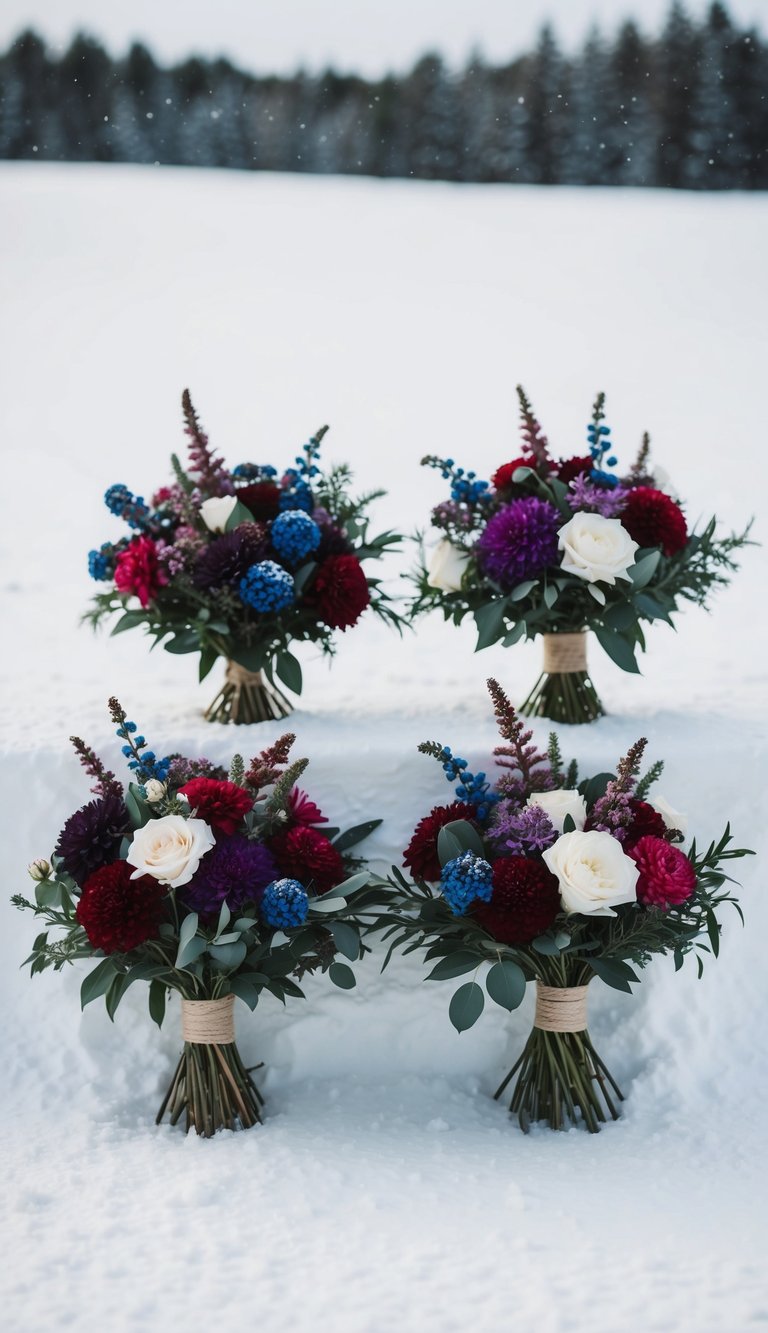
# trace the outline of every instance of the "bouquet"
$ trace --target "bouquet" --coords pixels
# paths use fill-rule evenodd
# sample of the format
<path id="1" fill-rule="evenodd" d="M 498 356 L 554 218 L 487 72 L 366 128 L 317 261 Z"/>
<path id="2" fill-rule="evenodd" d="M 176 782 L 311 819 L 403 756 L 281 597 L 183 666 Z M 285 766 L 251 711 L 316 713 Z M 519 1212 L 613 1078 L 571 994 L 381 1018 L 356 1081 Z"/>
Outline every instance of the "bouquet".
<path id="1" fill-rule="evenodd" d="M 335 652 L 335 633 L 355 626 L 367 608 L 398 629 L 402 625 L 378 579 L 365 574 L 363 562 L 378 559 L 401 540 L 392 531 L 369 537 L 367 511 L 381 490 L 354 500 L 350 495 L 351 470 L 343 464 L 324 472 L 319 462 L 320 446 L 328 427 L 318 430 L 291 466 L 281 473 L 272 465 L 243 463 L 230 471 L 211 449 L 186 390 L 181 399 L 190 452 L 187 471 L 173 454 L 174 483 L 160 488 L 148 504 L 122 484 L 111 485 L 104 496 L 108 510 L 126 523 L 131 533 L 88 554 L 90 576 L 111 586 L 95 597 L 85 618 L 95 626 L 115 612 L 122 613 L 112 629 L 113 635 L 140 626 L 170 653 L 198 653 L 201 682 L 221 656 L 227 660 L 226 682 L 204 716 L 211 721 L 247 723 L 286 717 L 293 707 L 274 678 L 298 695 L 302 688 L 301 666 L 290 648 L 293 641 L 314 641 L 328 657 Z"/>
<path id="2" fill-rule="evenodd" d="M 28 870 L 36 885 L 34 903 L 19 895 L 12 900 L 20 908 L 32 911 L 43 924 L 28 959 L 32 975 L 82 959 L 99 960 L 81 983 L 82 1007 L 102 996 L 111 1019 L 130 985 L 146 981 L 150 1016 L 161 1026 L 169 990 L 180 995 L 184 1049 L 158 1113 L 207 1137 L 221 1128 L 250 1127 L 261 1120 L 262 1099 L 235 1044 L 233 1010 L 236 997 L 253 1010 L 265 990 L 284 1003 L 287 997 L 302 997 L 301 977 L 319 970 L 343 990 L 355 986 L 355 972 L 338 955 L 354 961 L 368 951 L 360 936 L 367 925 L 366 911 L 377 896 L 363 862 L 350 851 L 381 822 L 374 820 L 345 832 L 321 828 L 327 821 L 311 798 L 296 785 L 308 760 L 288 761 L 294 737 L 287 734 L 255 758 L 248 767 L 235 755 L 229 773 L 204 759 L 157 758 L 114 698 L 109 708 L 133 776 L 126 789 L 79 738 L 72 738 L 96 797 L 65 820 L 51 860 L 35 860 Z"/>
<path id="3" fill-rule="evenodd" d="M 682 600 L 705 605 L 711 592 L 735 571 L 734 552 L 747 543 L 748 531 L 717 538 L 714 517 L 698 532 L 690 532 L 683 508 L 668 490 L 666 474 L 650 465 L 647 433 L 631 469 L 621 474 L 604 417 L 604 394 L 598 394 L 587 433 L 589 448 L 584 455 L 555 460 L 523 389 L 518 386 L 523 442 L 520 456 L 498 467 L 489 483 L 455 465 L 453 460 L 427 456 L 421 463 L 439 470 L 451 486 L 450 497 L 432 511 L 431 525 L 443 534 L 428 565 L 424 557 L 414 577 L 418 592 L 411 606 L 414 614 L 437 608 L 457 625 L 471 612 L 478 630 L 477 650 L 501 640 L 504 646 L 543 635 L 543 671 L 520 711 L 572 724 L 592 721 L 604 712 L 586 668 L 586 631 L 593 630 L 600 645 L 622 670 L 637 673 L 636 649 L 645 649 L 642 622 L 671 621 Z"/>
<path id="4" fill-rule="evenodd" d="M 422 951 L 432 967 L 426 979 L 438 981 L 474 974 L 453 994 L 448 1014 L 459 1033 L 473 1026 L 484 1009 L 484 995 L 510 1012 L 520 1004 L 530 980 L 537 986 L 534 1027 L 520 1057 L 495 1094 L 498 1099 L 516 1074 L 510 1108 L 524 1130 L 539 1119 L 559 1130 L 579 1121 L 594 1133 L 609 1116 L 616 1119 L 622 1094 L 589 1037 L 586 994 L 593 977 L 628 993 L 654 955 L 672 953 L 676 968 L 695 950 L 700 976 L 706 954 L 718 955 L 720 936 L 718 910 L 727 902 L 739 909 L 720 864 L 752 853 L 731 846 L 730 828 L 703 850 L 695 842 L 684 852 L 685 818 L 663 798 L 649 795 L 664 766 L 657 761 L 640 777 L 645 740 L 636 741 L 613 774 L 603 773 L 579 781 L 576 762 L 564 766 L 557 738 L 551 735 L 546 755 L 538 750 L 496 680 L 488 681 L 502 740 L 494 752 L 501 772 L 494 784 L 443 745 L 427 742 L 418 748 L 440 762 L 458 800 L 433 809 L 417 826 L 403 859 L 415 882 L 396 869 L 390 882 L 400 893 L 391 913 L 389 958 L 396 947 Z M 485 991 L 475 977 L 484 972 Z"/>

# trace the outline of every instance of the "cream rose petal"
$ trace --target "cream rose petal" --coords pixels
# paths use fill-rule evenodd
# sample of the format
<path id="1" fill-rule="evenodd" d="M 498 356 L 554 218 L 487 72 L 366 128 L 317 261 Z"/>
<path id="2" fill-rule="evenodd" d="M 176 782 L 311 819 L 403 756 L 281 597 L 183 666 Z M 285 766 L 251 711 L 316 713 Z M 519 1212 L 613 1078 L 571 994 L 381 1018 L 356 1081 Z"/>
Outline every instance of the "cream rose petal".
<path id="1" fill-rule="evenodd" d="M 543 860 L 558 880 L 563 908 L 569 914 L 577 913 L 585 915 L 615 916 L 615 906 L 636 901 L 636 888 L 639 872 L 636 863 L 625 854 L 619 842 L 608 833 L 595 830 L 585 832 L 577 830 L 563 835 L 543 853 Z"/>
<path id="2" fill-rule="evenodd" d="M 196 818 L 187 819 L 179 815 L 167 815 L 157 819 L 152 819 L 135 833 L 126 860 L 135 868 L 132 879 L 146 874 L 169 886 L 179 887 L 189 882 L 197 869 L 202 858 L 215 844 L 213 832 L 204 820 Z"/>
<path id="3" fill-rule="evenodd" d="M 628 570 L 635 562 L 635 554 L 639 547 L 617 518 L 606 518 L 601 515 L 579 512 L 558 530 L 558 544 L 562 551 L 561 566 L 563 570 L 591 583 L 600 582 L 613 586 L 618 578 L 629 578 Z"/>
<path id="4" fill-rule="evenodd" d="M 446 538 L 441 540 L 433 551 L 427 575 L 427 582 L 430 587 L 449 592 L 460 590 L 463 576 L 469 563 L 469 557 Z"/>
<path id="5" fill-rule="evenodd" d="M 566 816 L 570 815 L 574 822 L 576 829 L 583 829 L 587 815 L 586 803 L 582 795 L 575 790 L 565 789 L 557 789 L 551 791 L 535 793 L 529 797 L 526 803 L 528 807 L 537 806 L 544 810 L 557 832 L 562 833 Z"/>

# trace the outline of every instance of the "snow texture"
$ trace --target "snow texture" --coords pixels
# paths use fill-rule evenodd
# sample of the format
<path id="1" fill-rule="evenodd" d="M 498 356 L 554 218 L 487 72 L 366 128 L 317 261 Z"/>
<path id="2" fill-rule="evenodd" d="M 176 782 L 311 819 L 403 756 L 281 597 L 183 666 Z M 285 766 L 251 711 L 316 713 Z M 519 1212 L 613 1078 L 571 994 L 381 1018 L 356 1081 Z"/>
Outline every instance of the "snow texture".
<path id="1" fill-rule="evenodd" d="M 444 452 L 485 474 L 516 453 L 514 381 L 524 382 L 557 449 L 579 451 L 593 391 L 604 386 L 618 450 L 628 459 L 646 426 L 694 517 L 716 510 L 730 526 L 765 510 L 760 372 L 767 199 L 289 179 L 153 169 L 2 167 L 2 277 L 3 449 L 2 691 L 6 893 L 27 892 L 26 862 L 49 853 L 65 815 L 87 798 L 87 784 L 65 742 L 74 730 L 120 764 L 103 703 L 114 691 L 157 749 L 223 757 L 260 748 L 281 728 L 208 728 L 199 717 L 219 678 L 196 685 L 196 660 L 146 653 L 141 634 L 94 638 L 76 623 L 91 590 L 84 553 L 121 530 L 100 503 L 106 485 L 121 480 L 145 495 L 165 480 L 169 452 L 182 443 L 177 398 L 188 383 L 206 429 L 231 464 L 250 458 L 285 463 L 323 418 L 332 422 L 324 456 L 353 461 L 361 486 L 387 485 L 380 520 L 412 532 L 442 495 L 440 478 L 417 467 L 423 452 Z M 264 1060 L 268 1118 L 263 1128 L 205 1143 L 152 1121 L 179 1045 L 176 1011 L 158 1034 L 138 986 L 128 993 L 113 1027 L 97 1005 L 79 1015 L 79 971 L 33 980 L 17 968 L 33 938 L 32 920 L 0 905 L 3 1324 L 11 1333 L 70 1328 L 115 1331 L 259 1327 L 262 1333 L 444 1331 L 749 1330 L 768 1322 L 765 1280 L 765 902 L 760 861 L 738 862 L 747 927 L 728 915 L 721 959 L 702 978 L 659 959 L 632 998 L 593 983 L 591 1031 L 627 1095 L 624 1117 L 594 1139 L 582 1132 L 520 1134 L 490 1094 L 528 1034 L 532 997 L 512 1016 L 490 1005 L 475 1030 L 457 1037 L 446 1016 L 453 983 L 424 985 L 418 961 L 400 960 L 381 978 L 376 959 L 360 965 L 352 994 L 313 980 L 308 1001 L 238 1012 L 239 1039 L 249 1060 Z M 538 674 L 538 647 L 473 653 L 473 631 L 426 622 L 401 642 L 366 621 L 341 639 L 333 671 L 307 650 L 303 703 L 290 722 L 311 765 L 306 786 L 335 822 L 385 818 L 368 851 L 383 868 L 398 854 L 418 817 L 450 792 L 438 766 L 414 749 L 430 737 L 486 767 L 494 735 L 483 680 L 493 673 L 519 698 Z M 764 784 L 768 749 L 761 551 L 755 548 L 710 617 L 691 609 L 672 631 L 652 629 L 642 678 L 624 677 L 594 648 L 594 678 L 611 715 L 591 728 L 559 728 L 564 748 L 590 772 L 609 767 L 639 733 L 667 765 L 660 789 L 705 839 L 731 819 L 737 842 L 765 851 Z"/>

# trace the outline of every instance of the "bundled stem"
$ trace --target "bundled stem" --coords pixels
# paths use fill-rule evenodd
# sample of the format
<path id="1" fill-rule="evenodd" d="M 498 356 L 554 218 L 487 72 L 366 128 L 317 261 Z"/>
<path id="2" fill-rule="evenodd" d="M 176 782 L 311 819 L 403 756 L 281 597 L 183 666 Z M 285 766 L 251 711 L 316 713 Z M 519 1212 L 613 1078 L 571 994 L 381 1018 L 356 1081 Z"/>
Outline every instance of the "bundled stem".
<path id="1" fill-rule="evenodd" d="M 293 711 L 293 706 L 280 689 L 269 683 L 261 672 L 251 673 L 229 661 L 225 682 L 204 715 L 207 721 L 238 724 L 248 724 L 282 719 Z"/>
<path id="2" fill-rule="evenodd" d="M 518 710 L 524 716 L 541 716 L 557 722 L 576 724 L 592 722 L 606 713 L 588 672 L 586 671 L 555 673 L 542 672 L 532 690 Z"/>
<path id="3" fill-rule="evenodd" d="M 596 1133 L 609 1116 L 615 1120 L 619 1118 L 618 1104 L 624 1097 L 605 1064 L 597 1053 L 587 1030 L 566 1033 L 547 1031 L 534 1027 L 521 1055 L 493 1096 L 498 1100 L 516 1073 L 517 1077 L 510 1105 L 510 1113 L 517 1115 L 520 1128 L 526 1133 L 533 1122 L 544 1121 L 553 1129 L 564 1129 L 582 1122 L 590 1133 Z"/>
<path id="4" fill-rule="evenodd" d="M 243 1063 L 235 1044 L 204 1044 L 187 1041 L 156 1118 L 156 1123 L 160 1124 L 166 1112 L 174 1126 L 184 1117 L 185 1133 L 193 1129 L 199 1135 L 210 1138 L 220 1129 L 249 1128 L 262 1121 L 261 1111 L 264 1101 Z"/>

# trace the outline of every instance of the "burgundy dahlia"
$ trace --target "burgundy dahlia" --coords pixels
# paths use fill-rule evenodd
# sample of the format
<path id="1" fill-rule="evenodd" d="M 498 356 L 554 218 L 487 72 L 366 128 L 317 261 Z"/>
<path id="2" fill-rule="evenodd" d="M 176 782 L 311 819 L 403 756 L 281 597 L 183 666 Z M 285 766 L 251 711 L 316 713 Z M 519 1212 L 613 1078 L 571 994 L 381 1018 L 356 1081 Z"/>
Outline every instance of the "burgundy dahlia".
<path id="1" fill-rule="evenodd" d="M 477 559 L 483 571 L 507 592 L 524 580 L 536 577 L 558 560 L 557 533 L 563 518 L 552 504 L 534 497 L 522 497 L 501 508 L 489 521 L 476 546 Z"/>
<path id="2" fill-rule="evenodd" d="M 493 864 L 493 890 L 490 902 L 476 904 L 473 911 L 474 918 L 494 939 L 507 944 L 526 944 L 548 929 L 553 923 L 560 909 L 560 897 L 557 879 L 541 861 L 518 856 L 497 859 Z"/>
<path id="3" fill-rule="evenodd" d="M 651 487 L 639 486 L 630 491 L 620 517 L 621 522 L 632 538 L 642 547 L 660 547 L 666 556 L 672 556 L 684 548 L 688 538 L 686 519 L 678 504 L 664 493 Z"/>
<path id="4" fill-rule="evenodd" d="M 268 532 L 264 524 L 256 522 L 241 524 L 235 529 L 216 538 L 198 554 L 192 573 L 192 579 L 195 586 L 203 590 L 238 583 L 252 565 L 265 558 L 269 548 Z"/>
<path id="5" fill-rule="evenodd" d="M 116 587 L 120 591 L 137 596 L 143 608 L 147 608 L 161 587 L 166 585 L 168 581 L 167 576 L 158 561 L 158 547 L 150 537 L 143 535 L 132 538 L 127 548 L 117 556 L 114 578 Z"/>
<path id="6" fill-rule="evenodd" d="M 574 456 L 568 459 L 560 460 L 557 466 L 557 479 L 567 485 L 579 475 L 589 474 L 595 465 L 591 455 L 585 456 Z"/>
<path id="7" fill-rule="evenodd" d="M 630 797 L 629 806 L 632 817 L 631 823 L 627 826 L 624 847 L 625 851 L 646 836 L 651 836 L 664 839 L 666 835 L 666 827 L 663 816 L 647 802 Z"/>
<path id="8" fill-rule="evenodd" d="M 123 860 L 117 860 L 96 870 L 86 881 L 76 908 L 76 918 L 85 931 L 91 944 L 105 953 L 128 952 L 155 936 L 165 913 L 163 902 L 167 891 L 151 876 L 141 876 L 132 880 L 133 867 Z"/>
<path id="9" fill-rule="evenodd" d="M 326 836 L 315 829 L 304 825 L 298 825 L 272 839 L 271 848 L 282 876 L 299 880 L 306 887 L 312 886 L 318 894 L 324 893 L 341 882 L 346 877 L 342 856 Z"/>
<path id="10" fill-rule="evenodd" d="M 498 491 L 514 491 L 519 494 L 523 492 L 513 483 L 512 479 L 515 469 L 522 467 L 535 468 L 535 459 L 531 458 L 519 457 L 506 464 L 501 465 L 494 473 L 491 478 L 492 485 Z"/>
<path id="11" fill-rule="evenodd" d="M 93 872 L 116 860 L 122 839 L 127 833 L 129 828 L 128 812 L 120 795 L 110 794 L 97 800 L 91 801 L 68 818 L 59 836 L 54 853 L 61 858 L 62 867 L 81 887 Z"/>
<path id="12" fill-rule="evenodd" d="M 231 911 L 238 911 L 248 902 L 259 902 L 264 889 L 278 876 L 278 869 L 273 855 L 265 845 L 239 835 L 221 839 L 204 857 L 193 877 L 180 893 L 188 907 L 206 917 L 216 916 L 224 900 Z"/>
<path id="13" fill-rule="evenodd" d="M 696 876 L 694 868 L 688 858 L 682 851 L 665 840 L 651 835 L 643 836 L 634 846 L 626 848 L 627 855 L 634 860 L 640 872 L 637 884 L 637 898 L 644 906 L 654 906 L 666 911 L 669 907 L 681 905 L 690 898 L 696 887 Z"/>
<path id="14" fill-rule="evenodd" d="M 179 791 L 179 795 L 186 797 L 190 806 L 195 809 L 197 816 L 205 821 L 218 833 L 227 835 L 235 832 L 246 814 L 250 812 L 253 806 L 253 796 L 245 789 L 229 781 L 220 781 L 205 777 L 196 777 L 187 782 Z"/>
<path id="15" fill-rule="evenodd" d="M 272 481 L 259 481 L 237 488 L 235 495 L 246 506 L 257 521 L 265 522 L 275 517 L 279 511 L 280 491 L 276 483 Z"/>
<path id="16" fill-rule="evenodd" d="M 472 821 L 475 815 L 475 806 L 456 800 L 450 805 L 436 807 L 418 823 L 404 854 L 403 863 L 416 877 L 429 882 L 439 882 L 442 873 L 437 850 L 437 841 L 440 830 L 447 824 L 457 820 Z"/>
<path id="17" fill-rule="evenodd" d="M 332 555 L 319 566 L 311 591 L 312 602 L 317 604 L 321 618 L 330 628 L 344 630 L 355 625 L 362 613 L 370 604 L 370 593 L 364 571 L 356 556 L 348 555 Z"/>

